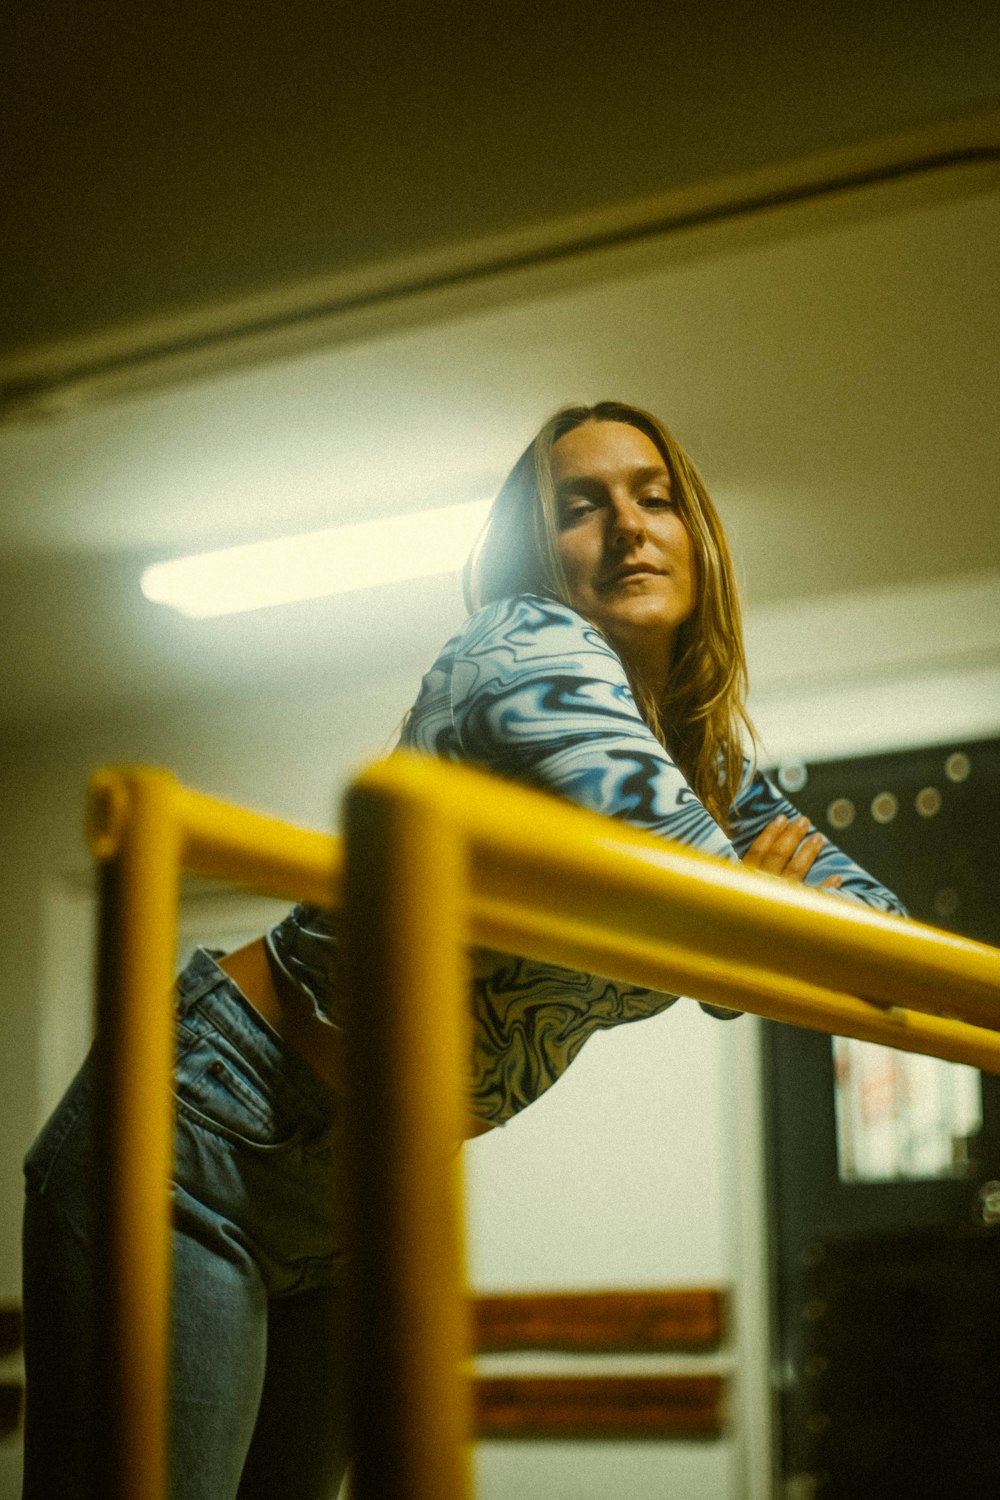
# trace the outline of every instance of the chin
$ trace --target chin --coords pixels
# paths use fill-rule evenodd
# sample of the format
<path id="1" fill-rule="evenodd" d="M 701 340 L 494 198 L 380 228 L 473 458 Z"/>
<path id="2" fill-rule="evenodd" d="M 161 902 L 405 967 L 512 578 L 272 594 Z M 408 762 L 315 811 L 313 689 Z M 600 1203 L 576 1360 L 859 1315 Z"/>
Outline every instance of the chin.
<path id="1" fill-rule="evenodd" d="M 625 633 L 644 632 L 657 633 L 674 632 L 686 617 L 678 611 L 665 610 L 659 602 L 651 601 L 648 607 L 633 607 L 620 611 L 609 611 L 606 617 L 609 631 L 619 630 Z"/>

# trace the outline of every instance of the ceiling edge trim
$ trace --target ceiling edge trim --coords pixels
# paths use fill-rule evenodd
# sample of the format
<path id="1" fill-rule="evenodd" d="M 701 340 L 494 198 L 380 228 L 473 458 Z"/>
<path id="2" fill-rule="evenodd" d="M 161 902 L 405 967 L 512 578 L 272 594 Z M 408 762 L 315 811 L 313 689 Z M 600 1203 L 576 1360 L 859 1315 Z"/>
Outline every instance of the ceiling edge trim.
<path id="1" fill-rule="evenodd" d="M 237 299 L 0 358 L 0 422 L 49 419 L 94 401 L 119 398 L 167 384 L 223 373 L 241 365 L 300 354 L 346 338 L 370 337 L 414 321 L 437 317 L 497 290 L 496 283 L 522 273 L 567 266 L 620 250 L 663 241 L 684 231 L 708 229 L 860 189 L 985 169 L 991 179 L 1000 163 L 1000 111 L 990 111 L 779 163 L 637 201 L 621 203 L 471 241 L 466 241 Z"/>

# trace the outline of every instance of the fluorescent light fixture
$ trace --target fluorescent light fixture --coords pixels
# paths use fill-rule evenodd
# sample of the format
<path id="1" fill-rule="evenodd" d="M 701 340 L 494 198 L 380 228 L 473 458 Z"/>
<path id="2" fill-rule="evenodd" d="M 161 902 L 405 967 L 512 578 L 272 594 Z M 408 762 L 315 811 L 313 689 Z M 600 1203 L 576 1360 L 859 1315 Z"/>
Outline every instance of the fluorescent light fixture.
<path id="1" fill-rule="evenodd" d="M 236 613 L 297 601 L 371 588 L 383 584 L 450 573 L 460 570 L 485 520 L 490 501 L 477 501 L 218 550 L 151 565 L 142 573 L 141 588 L 146 598 L 197 618 Z"/>

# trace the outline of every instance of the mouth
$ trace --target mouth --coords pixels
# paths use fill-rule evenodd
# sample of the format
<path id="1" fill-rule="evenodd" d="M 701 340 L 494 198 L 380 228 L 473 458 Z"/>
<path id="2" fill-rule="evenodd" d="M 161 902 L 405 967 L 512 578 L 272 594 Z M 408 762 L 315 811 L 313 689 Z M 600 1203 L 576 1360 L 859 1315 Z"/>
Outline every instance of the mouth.
<path id="1" fill-rule="evenodd" d="M 647 563 L 634 563 L 621 566 L 598 583 L 601 589 L 610 589 L 633 582 L 640 582 L 651 579 L 664 576 L 664 570 Z"/>

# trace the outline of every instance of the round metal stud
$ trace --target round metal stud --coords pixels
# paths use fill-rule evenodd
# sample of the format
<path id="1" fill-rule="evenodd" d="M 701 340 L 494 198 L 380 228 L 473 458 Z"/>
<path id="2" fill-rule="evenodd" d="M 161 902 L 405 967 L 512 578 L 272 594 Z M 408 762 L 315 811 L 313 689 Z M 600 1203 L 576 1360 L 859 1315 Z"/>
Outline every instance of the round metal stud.
<path id="1" fill-rule="evenodd" d="M 828 806 L 826 814 L 828 823 L 834 828 L 841 830 L 848 827 L 855 820 L 856 810 L 854 805 L 848 798 L 842 797 L 836 799 Z"/>
<path id="2" fill-rule="evenodd" d="M 890 822 L 896 817 L 899 808 L 898 799 L 891 791 L 883 791 L 876 795 L 870 806 L 871 816 L 878 824 L 886 824 Z"/>
<path id="3" fill-rule="evenodd" d="M 954 783 L 961 783 L 967 779 L 971 771 L 971 759 L 963 752 L 955 752 L 947 757 L 944 768 L 947 778 Z"/>
<path id="4" fill-rule="evenodd" d="M 782 766 L 778 769 L 777 776 L 778 781 L 783 790 L 792 793 L 799 791 L 806 783 L 808 779 L 808 772 L 806 766 L 800 762 L 793 762 Z"/>
<path id="5" fill-rule="evenodd" d="M 939 790 L 933 786 L 928 786 L 921 789 L 916 795 L 915 804 L 916 810 L 921 817 L 928 818 L 935 816 L 940 810 L 942 805 L 942 796 Z"/>

